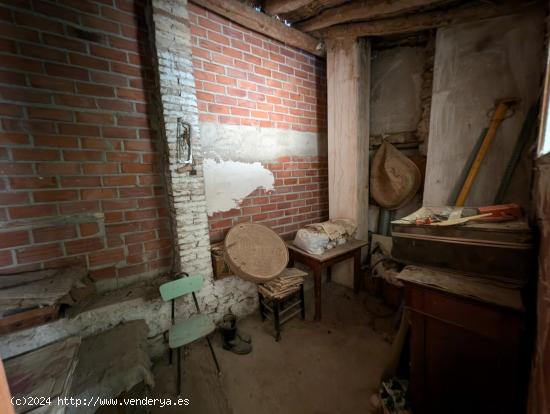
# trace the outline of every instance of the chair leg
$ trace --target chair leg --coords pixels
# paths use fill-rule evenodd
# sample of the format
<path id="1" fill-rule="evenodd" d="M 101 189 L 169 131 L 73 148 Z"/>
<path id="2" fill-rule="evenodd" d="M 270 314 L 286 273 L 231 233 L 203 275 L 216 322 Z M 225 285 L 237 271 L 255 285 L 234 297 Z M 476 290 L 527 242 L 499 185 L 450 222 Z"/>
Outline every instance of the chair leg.
<path id="1" fill-rule="evenodd" d="M 281 331 L 280 323 L 279 310 L 280 310 L 279 305 L 279 300 L 277 299 L 273 299 L 273 305 L 274 324 L 276 332 L 276 341 L 280 340 L 281 335 L 280 331 Z"/>
<path id="2" fill-rule="evenodd" d="M 261 293 L 258 290 L 259 305 L 259 309 L 262 321 L 265 321 L 266 317 L 265 316 L 264 306 L 262 301 L 263 297 Z"/>
<path id="3" fill-rule="evenodd" d="M 299 293 L 301 304 L 300 303 L 301 309 L 301 319 L 304 320 L 305 318 L 305 306 L 304 293 L 304 289 L 303 284 L 301 284 Z"/>
<path id="4" fill-rule="evenodd" d="M 218 376 L 221 375 L 221 372 L 217 358 L 211 343 L 209 336 L 207 334 L 206 338 L 213 359 L 216 366 Z"/>

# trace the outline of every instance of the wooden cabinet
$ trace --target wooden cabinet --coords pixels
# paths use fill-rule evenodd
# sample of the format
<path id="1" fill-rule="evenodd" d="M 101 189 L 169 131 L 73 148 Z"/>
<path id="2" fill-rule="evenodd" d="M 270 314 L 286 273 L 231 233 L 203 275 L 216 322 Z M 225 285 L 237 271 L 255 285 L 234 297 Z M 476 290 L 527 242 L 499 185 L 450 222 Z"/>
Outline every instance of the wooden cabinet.
<path id="1" fill-rule="evenodd" d="M 485 414 L 514 413 L 524 413 L 525 392 L 527 388 L 526 361 L 523 357 L 524 339 L 523 311 L 515 306 L 510 307 L 503 303 L 490 303 L 479 294 L 477 298 L 466 293 L 447 290 L 440 286 L 430 286 L 410 280 L 404 280 L 406 306 L 411 312 L 411 371 L 410 386 L 414 413 L 463 414 L 481 413 Z M 469 282 L 466 278 L 462 283 L 462 288 Z"/>

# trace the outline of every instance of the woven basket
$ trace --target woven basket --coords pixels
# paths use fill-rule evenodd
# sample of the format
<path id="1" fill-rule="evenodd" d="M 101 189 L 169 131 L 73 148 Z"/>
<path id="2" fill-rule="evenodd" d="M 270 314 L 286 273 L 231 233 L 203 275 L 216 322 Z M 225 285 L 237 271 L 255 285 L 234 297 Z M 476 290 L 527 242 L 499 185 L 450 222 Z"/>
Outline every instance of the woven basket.
<path id="1" fill-rule="evenodd" d="M 267 227 L 259 224 L 246 223 L 234 226 L 228 233 L 224 241 L 225 251 L 225 258 L 231 269 L 234 273 L 243 279 L 256 283 L 264 283 L 278 276 L 286 267 L 288 263 L 289 256 L 287 248 L 284 242 L 274 231 Z"/>

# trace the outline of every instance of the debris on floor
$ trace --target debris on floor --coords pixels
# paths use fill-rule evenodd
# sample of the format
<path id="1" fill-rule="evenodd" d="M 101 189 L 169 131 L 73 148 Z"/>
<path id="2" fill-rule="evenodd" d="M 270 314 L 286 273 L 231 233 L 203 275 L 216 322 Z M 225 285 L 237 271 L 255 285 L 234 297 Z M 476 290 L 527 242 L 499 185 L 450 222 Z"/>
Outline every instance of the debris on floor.
<path id="1" fill-rule="evenodd" d="M 408 393 L 409 384 L 407 380 L 394 377 L 382 382 L 379 394 L 385 414 L 410 414 L 410 399 Z"/>
<path id="2" fill-rule="evenodd" d="M 5 369 L 8 382 L 13 397 L 26 403 L 22 405 L 14 405 L 16 413 L 26 412 L 43 405 L 57 406 L 57 397 L 63 398 L 70 395 L 69 390 L 75 376 L 74 374 L 78 359 L 79 350 L 81 342 L 79 337 L 70 337 L 68 338 L 15 357 L 5 361 Z"/>
<path id="3" fill-rule="evenodd" d="M 74 374 L 74 379 L 69 393 L 72 397 L 90 400 L 94 398 L 113 398 L 141 382 L 145 382 L 150 387 L 154 387 L 154 378 L 151 371 L 152 364 L 148 352 L 147 338 L 148 334 L 148 328 L 144 320 L 128 321 L 103 333 L 83 339 L 78 356 L 79 361 Z M 67 406 L 66 414 L 94 413 L 95 407 L 83 407 Z"/>

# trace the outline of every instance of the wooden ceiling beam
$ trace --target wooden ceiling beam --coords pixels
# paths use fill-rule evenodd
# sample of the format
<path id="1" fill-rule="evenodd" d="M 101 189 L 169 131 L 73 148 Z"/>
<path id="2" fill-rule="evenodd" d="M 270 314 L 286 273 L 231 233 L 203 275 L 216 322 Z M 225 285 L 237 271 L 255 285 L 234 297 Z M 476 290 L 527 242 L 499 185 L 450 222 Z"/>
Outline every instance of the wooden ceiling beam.
<path id="1" fill-rule="evenodd" d="M 448 3 L 448 0 L 403 0 L 390 2 L 386 0 L 372 0 L 368 1 L 356 1 L 337 7 L 325 10 L 316 16 L 312 18 L 297 24 L 296 26 L 300 31 L 309 32 L 320 30 L 335 25 L 353 21 L 382 19 L 396 16 L 400 14 L 409 13 L 419 9 L 436 6 L 440 4 Z"/>
<path id="2" fill-rule="evenodd" d="M 308 34 L 287 26 L 282 22 L 263 13 L 258 12 L 251 7 L 236 0 L 191 0 L 191 2 L 197 5 L 222 16 L 249 29 L 269 37 L 320 57 L 324 56 L 325 52 L 323 42 Z"/>
<path id="3" fill-rule="evenodd" d="M 264 8 L 267 13 L 274 16 L 276 15 L 288 13 L 296 10 L 309 4 L 313 0 L 265 0 L 264 4 Z"/>
<path id="4" fill-rule="evenodd" d="M 320 31 L 323 38 L 337 38 L 392 35 L 410 33 L 432 29 L 439 27 L 476 21 L 497 17 L 517 14 L 525 11 L 529 8 L 543 7 L 544 1 L 540 0 L 521 2 L 514 0 L 506 0 L 502 2 L 491 4 L 487 3 L 474 6 L 462 6 L 444 10 L 422 13 L 401 17 L 367 22 L 338 25 Z"/>

